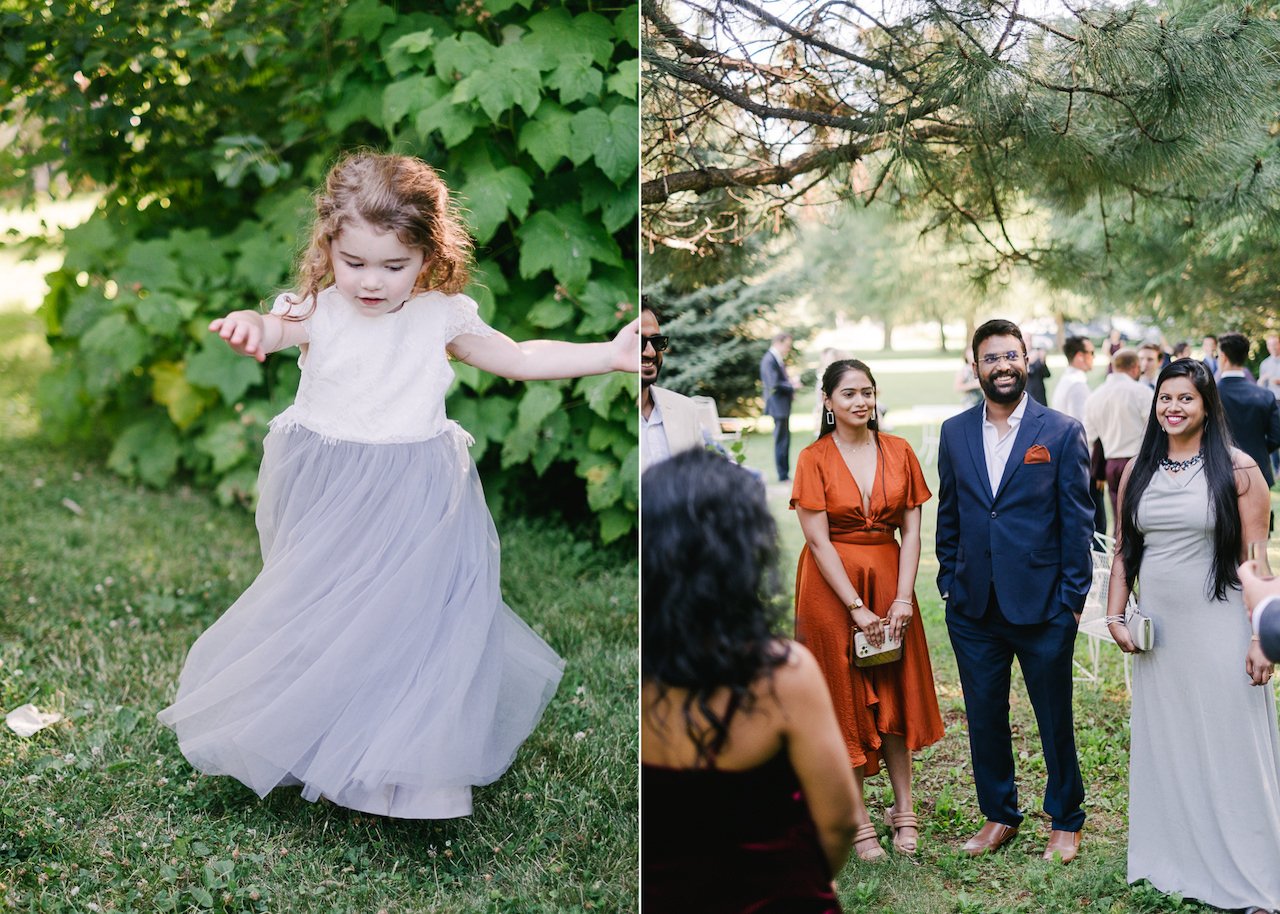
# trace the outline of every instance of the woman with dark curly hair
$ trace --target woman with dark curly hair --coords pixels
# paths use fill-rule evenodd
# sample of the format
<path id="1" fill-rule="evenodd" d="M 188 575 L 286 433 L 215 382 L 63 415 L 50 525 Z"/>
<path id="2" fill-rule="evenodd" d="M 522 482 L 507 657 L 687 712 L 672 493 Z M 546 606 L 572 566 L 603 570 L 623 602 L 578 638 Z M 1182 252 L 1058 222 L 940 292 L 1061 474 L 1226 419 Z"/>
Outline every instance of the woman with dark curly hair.
<path id="1" fill-rule="evenodd" d="M 1243 609 L 1237 570 L 1247 541 L 1267 538 L 1269 491 L 1255 460 L 1232 445 L 1213 375 L 1203 362 L 1181 358 L 1161 370 L 1142 446 L 1122 477 L 1119 493 L 1119 530 L 1108 595 L 1108 626 L 1119 647 L 1134 656 L 1130 740 L 1128 881 L 1146 879 L 1162 892 L 1177 893 L 1220 908 L 1268 911 L 1280 906 L 1280 756 L 1271 664 L 1264 656 Z M 1124 622 L 1126 602 L 1137 584 L 1139 611 L 1154 621 L 1154 643 L 1150 651 L 1139 651 Z"/>
<path id="2" fill-rule="evenodd" d="M 885 759 L 895 803 L 884 812 L 897 851 L 909 855 L 916 851 L 919 830 L 912 799 L 912 752 L 938 741 L 944 732 L 933 684 L 932 670 L 914 592 L 920 554 L 921 505 L 931 496 L 916 456 L 904 438 L 879 432 L 876 408 L 876 384 L 868 366 L 857 359 L 834 361 L 822 377 L 825 409 L 820 437 L 799 454 L 791 502 L 806 538 L 796 576 L 796 635 L 813 653 L 827 681 L 844 738 L 847 764 L 854 770 L 857 794 L 855 849 L 861 859 L 874 860 L 885 856 L 862 797 L 862 777 L 877 773 L 881 757 Z M 887 637 L 901 642 L 901 657 L 893 662 L 861 668 L 852 663 L 854 637 L 859 632 L 876 647 Z"/>
<path id="3" fill-rule="evenodd" d="M 727 460 L 702 450 L 693 449 L 654 466 L 642 478 L 641 894 L 643 910 L 668 914 L 829 914 L 840 911 L 832 879 L 847 859 L 852 839 L 853 784 L 826 687 L 812 655 L 802 647 L 779 637 L 776 595 L 776 531 L 760 481 Z"/>

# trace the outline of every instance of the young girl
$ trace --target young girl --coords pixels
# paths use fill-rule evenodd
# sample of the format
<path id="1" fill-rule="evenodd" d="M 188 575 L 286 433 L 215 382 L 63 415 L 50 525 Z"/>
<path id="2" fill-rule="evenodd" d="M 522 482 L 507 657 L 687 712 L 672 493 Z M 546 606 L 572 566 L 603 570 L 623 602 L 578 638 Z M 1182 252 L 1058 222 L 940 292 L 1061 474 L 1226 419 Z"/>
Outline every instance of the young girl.
<path id="1" fill-rule="evenodd" d="M 267 353 L 300 345 L 302 376 L 295 403 L 272 421 L 260 472 L 257 520 L 265 565 L 239 600 L 192 646 L 180 678 L 177 700 L 158 717 L 175 731 L 185 758 L 206 774 L 231 774 L 262 796 L 278 785 L 300 784 L 303 797 L 388 816 L 434 820 L 471 814 L 471 786 L 492 782 L 505 771 L 557 688 L 564 662 L 501 601 L 498 541 L 468 449 L 470 437 L 445 415 L 445 395 L 453 376 L 447 356 L 502 376 L 521 380 L 567 378 L 618 370 L 638 371 L 638 323 L 627 325 L 611 343 L 515 342 L 481 322 L 475 302 L 464 295 L 470 242 L 439 176 L 419 159 L 359 152 L 337 163 L 318 196 L 312 240 L 301 261 L 298 291 L 278 298 L 269 315 L 239 310 L 209 324 L 237 352 L 263 361 Z"/>

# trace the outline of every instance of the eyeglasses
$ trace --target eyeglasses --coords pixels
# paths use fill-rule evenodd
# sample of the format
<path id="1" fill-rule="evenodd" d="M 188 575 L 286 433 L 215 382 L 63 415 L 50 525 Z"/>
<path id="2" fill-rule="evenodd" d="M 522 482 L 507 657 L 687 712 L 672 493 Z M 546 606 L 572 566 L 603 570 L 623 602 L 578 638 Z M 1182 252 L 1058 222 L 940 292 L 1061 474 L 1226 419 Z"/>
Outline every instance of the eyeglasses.
<path id="1" fill-rule="evenodd" d="M 665 335 L 651 335 L 647 336 L 643 336 L 641 349 L 642 353 L 647 346 L 651 346 L 655 352 L 662 352 L 668 349 L 669 341 L 669 337 Z"/>
<path id="2" fill-rule="evenodd" d="M 1016 351 L 1009 351 L 1005 353 L 995 354 L 988 354 L 981 357 L 980 362 L 987 366 L 994 366 L 1006 361 L 1011 364 L 1016 364 L 1021 361 L 1022 356 L 1020 352 Z"/>

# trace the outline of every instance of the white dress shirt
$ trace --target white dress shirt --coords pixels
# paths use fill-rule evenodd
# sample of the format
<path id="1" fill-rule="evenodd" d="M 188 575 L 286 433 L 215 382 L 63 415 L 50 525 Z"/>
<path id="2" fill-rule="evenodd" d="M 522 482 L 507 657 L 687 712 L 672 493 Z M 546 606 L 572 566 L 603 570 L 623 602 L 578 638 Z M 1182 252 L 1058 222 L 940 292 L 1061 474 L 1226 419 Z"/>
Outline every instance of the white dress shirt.
<path id="1" fill-rule="evenodd" d="M 641 414 L 642 443 L 641 452 L 641 468 L 642 472 L 650 466 L 669 458 L 671 454 L 663 422 L 661 410 L 655 397 L 652 406 L 652 411 L 647 419 Z"/>
<path id="2" fill-rule="evenodd" d="M 1069 366 L 1063 377 L 1054 390 L 1051 407 L 1056 410 L 1083 422 L 1085 405 L 1089 392 L 1086 374 L 1083 370 Z"/>
<path id="3" fill-rule="evenodd" d="M 1009 431 L 1001 437 L 996 426 L 987 419 L 987 405 L 984 401 L 982 417 L 982 432 L 984 453 L 991 490 L 994 495 L 998 487 L 1011 453 L 1016 433 L 1025 413 L 1028 396 L 1024 393 L 1021 400 L 1008 419 Z"/>
<path id="4" fill-rule="evenodd" d="M 1087 442 L 1091 445 L 1095 439 L 1100 439 L 1107 459 L 1125 459 L 1135 457 L 1140 450 L 1153 399 L 1153 390 L 1121 371 L 1117 371 L 1107 376 L 1103 384 L 1089 395 L 1086 401 L 1083 420 Z"/>

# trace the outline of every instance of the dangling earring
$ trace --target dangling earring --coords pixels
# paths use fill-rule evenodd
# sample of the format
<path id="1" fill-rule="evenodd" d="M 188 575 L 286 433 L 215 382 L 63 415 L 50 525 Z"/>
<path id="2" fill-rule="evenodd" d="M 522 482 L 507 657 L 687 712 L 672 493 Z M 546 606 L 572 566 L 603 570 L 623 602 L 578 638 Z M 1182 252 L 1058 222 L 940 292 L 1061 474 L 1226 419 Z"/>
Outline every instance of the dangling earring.
<path id="1" fill-rule="evenodd" d="M 827 424 L 834 425 L 834 417 L 833 412 L 828 408 L 825 413 L 825 421 Z"/>

